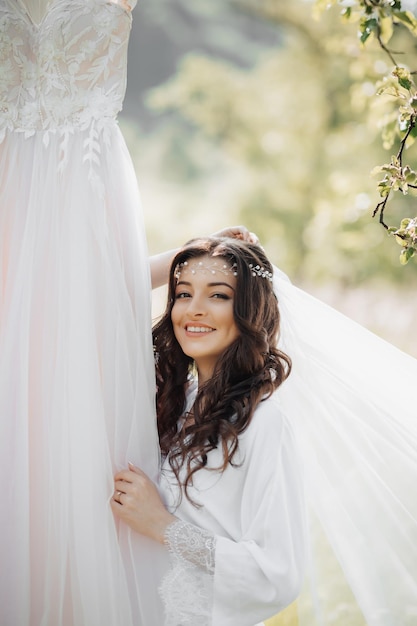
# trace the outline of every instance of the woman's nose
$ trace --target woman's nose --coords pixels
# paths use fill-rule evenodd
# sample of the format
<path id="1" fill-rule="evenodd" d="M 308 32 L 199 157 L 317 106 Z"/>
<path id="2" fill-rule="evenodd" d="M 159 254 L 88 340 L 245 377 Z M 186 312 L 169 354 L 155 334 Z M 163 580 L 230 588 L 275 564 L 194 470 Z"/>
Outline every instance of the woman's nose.
<path id="1" fill-rule="evenodd" d="M 205 308 L 203 303 L 202 298 L 201 298 L 194 296 L 190 301 L 187 311 L 188 315 L 192 317 L 200 317 L 205 315 Z"/>

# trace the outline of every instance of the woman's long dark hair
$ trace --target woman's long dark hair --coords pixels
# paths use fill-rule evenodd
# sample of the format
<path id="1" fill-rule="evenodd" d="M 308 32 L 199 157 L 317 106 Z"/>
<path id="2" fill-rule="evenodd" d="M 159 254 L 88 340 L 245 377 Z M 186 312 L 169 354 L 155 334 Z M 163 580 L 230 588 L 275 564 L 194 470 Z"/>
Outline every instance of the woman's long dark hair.
<path id="1" fill-rule="evenodd" d="M 185 466 L 186 477 L 182 484 L 187 497 L 194 473 L 207 465 L 207 453 L 221 445 L 223 453 L 223 463 L 218 469 L 223 472 L 228 464 L 232 464 L 238 447 L 239 435 L 248 427 L 258 404 L 280 386 L 290 373 L 291 359 L 277 348 L 280 321 L 278 305 L 271 281 L 255 272 L 255 267 L 271 273 L 273 269 L 262 248 L 257 245 L 230 238 L 207 238 L 190 241 L 175 257 L 170 270 L 167 309 L 152 331 L 156 357 L 158 429 L 162 453 L 169 456 L 169 462 L 178 480 L 180 469 Z M 212 377 L 199 388 L 194 406 L 194 423 L 184 431 L 178 431 L 178 420 L 184 414 L 186 388 L 193 362 L 191 358 L 184 354 L 174 334 L 171 318 L 171 312 L 175 301 L 176 269 L 180 264 L 202 256 L 218 257 L 235 266 L 237 274 L 237 283 L 234 298 L 234 319 L 240 335 L 225 351 L 218 360 Z"/>

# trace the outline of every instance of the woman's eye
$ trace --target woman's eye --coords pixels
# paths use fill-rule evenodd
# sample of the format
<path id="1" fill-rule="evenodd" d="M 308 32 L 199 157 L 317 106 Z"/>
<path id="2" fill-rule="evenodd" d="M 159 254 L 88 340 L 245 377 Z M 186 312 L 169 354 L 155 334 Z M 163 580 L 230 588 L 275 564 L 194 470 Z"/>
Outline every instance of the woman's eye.
<path id="1" fill-rule="evenodd" d="M 175 299 L 182 299 L 186 298 L 191 297 L 189 293 L 187 292 L 180 292 L 176 294 L 175 295 Z"/>
<path id="2" fill-rule="evenodd" d="M 214 298 L 222 299 L 226 300 L 229 300 L 230 298 L 231 297 L 224 293 L 216 293 L 211 296 Z"/>

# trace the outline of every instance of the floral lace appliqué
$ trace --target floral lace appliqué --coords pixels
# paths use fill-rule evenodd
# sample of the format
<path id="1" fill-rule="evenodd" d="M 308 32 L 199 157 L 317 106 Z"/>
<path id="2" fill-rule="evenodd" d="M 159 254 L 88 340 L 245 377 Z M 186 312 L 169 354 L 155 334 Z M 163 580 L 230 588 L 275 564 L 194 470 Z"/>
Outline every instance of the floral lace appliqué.
<path id="1" fill-rule="evenodd" d="M 90 169 L 91 179 L 100 161 L 100 139 L 107 143 L 109 131 L 122 107 L 126 86 L 127 48 L 131 26 L 131 8 L 136 2 L 97 0 L 53 0 L 39 25 L 35 24 L 24 9 L 24 3 L 13 0 L 3 0 L 0 4 L 0 143 L 8 132 L 18 132 L 28 138 L 39 132 L 43 133 L 43 144 L 48 147 L 50 134 L 58 135 L 61 139 L 60 162 L 57 168 L 62 170 L 66 164 L 68 136 L 78 131 L 85 131 L 84 160 Z"/>
<path id="2" fill-rule="evenodd" d="M 212 610 L 215 561 L 215 537 L 210 533 L 192 524 L 177 520 L 166 529 L 165 542 L 170 554 L 171 568 L 164 578 L 160 589 L 160 593 L 164 603 L 166 617 L 165 626 L 211 626 L 212 622 L 211 618 Z"/>

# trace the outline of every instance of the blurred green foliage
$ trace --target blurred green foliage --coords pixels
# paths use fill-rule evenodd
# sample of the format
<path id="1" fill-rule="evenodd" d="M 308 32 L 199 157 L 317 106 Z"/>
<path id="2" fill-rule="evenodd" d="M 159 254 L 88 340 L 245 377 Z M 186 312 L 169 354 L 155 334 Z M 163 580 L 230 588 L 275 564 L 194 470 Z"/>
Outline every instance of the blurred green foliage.
<path id="1" fill-rule="evenodd" d="M 304 280 L 317 280 L 324 276 L 352 285 L 374 276 L 409 284 L 417 279 L 410 267 L 402 273 L 396 261 L 397 249 L 383 244 L 388 234 L 374 226 L 371 215 L 376 196 L 375 183 L 370 176 L 374 165 L 386 158 L 380 137 L 380 128 L 386 112 L 380 101 L 375 102 L 376 83 L 384 78 L 388 67 L 377 48 L 364 53 L 356 32 L 358 25 L 341 23 L 339 11 L 328 11 L 318 20 L 312 15 L 312 5 L 301 0 L 294 0 L 290 3 L 233 0 L 230 11 L 250 14 L 252 20 L 268 20 L 278 31 L 277 45 L 257 54 L 251 67 L 195 52 L 185 56 L 173 78 L 149 93 L 148 106 L 165 120 L 160 127 L 161 147 L 158 159 L 163 179 L 182 187 L 181 222 L 193 224 L 193 217 L 199 209 L 224 217 L 221 225 L 230 222 L 225 213 L 257 232 L 271 256 L 293 276 L 302 275 Z M 223 207 L 208 205 L 206 189 L 216 187 L 226 192 L 214 194 L 216 202 L 225 202 Z"/>
<path id="2" fill-rule="evenodd" d="M 375 208 L 373 215 L 379 215 L 380 222 L 402 247 L 400 261 L 404 266 L 417 252 L 417 235 L 416 230 L 417 218 L 402 218 L 400 226 L 387 226 L 385 212 L 389 199 L 395 194 L 397 203 L 399 194 L 417 196 L 417 172 L 408 164 L 404 164 L 404 151 L 413 144 L 417 135 L 417 87 L 413 77 L 416 72 L 407 67 L 404 55 L 406 43 L 403 38 L 394 49 L 390 47 L 396 31 L 402 28 L 416 39 L 417 35 L 417 20 L 411 11 L 404 10 L 401 0 L 362 0 L 346 3 L 335 0 L 329 1 L 316 0 L 316 9 L 323 10 L 335 5 L 343 5 L 342 14 L 346 20 L 358 22 L 360 40 L 364 45 L 373 40 L 386 55 L 392 66 L 379 83 L 378 96 L 384 95 L 388 101 L 387 112 L 382 123 L 382 135 L 385 147 L 390 150 L 398 137 L 399 146 L 396 154 L 391 157 L 391 161 L 374 169 L 374 173 L 384 175 L 377 186 L 382 199 Z"/>

